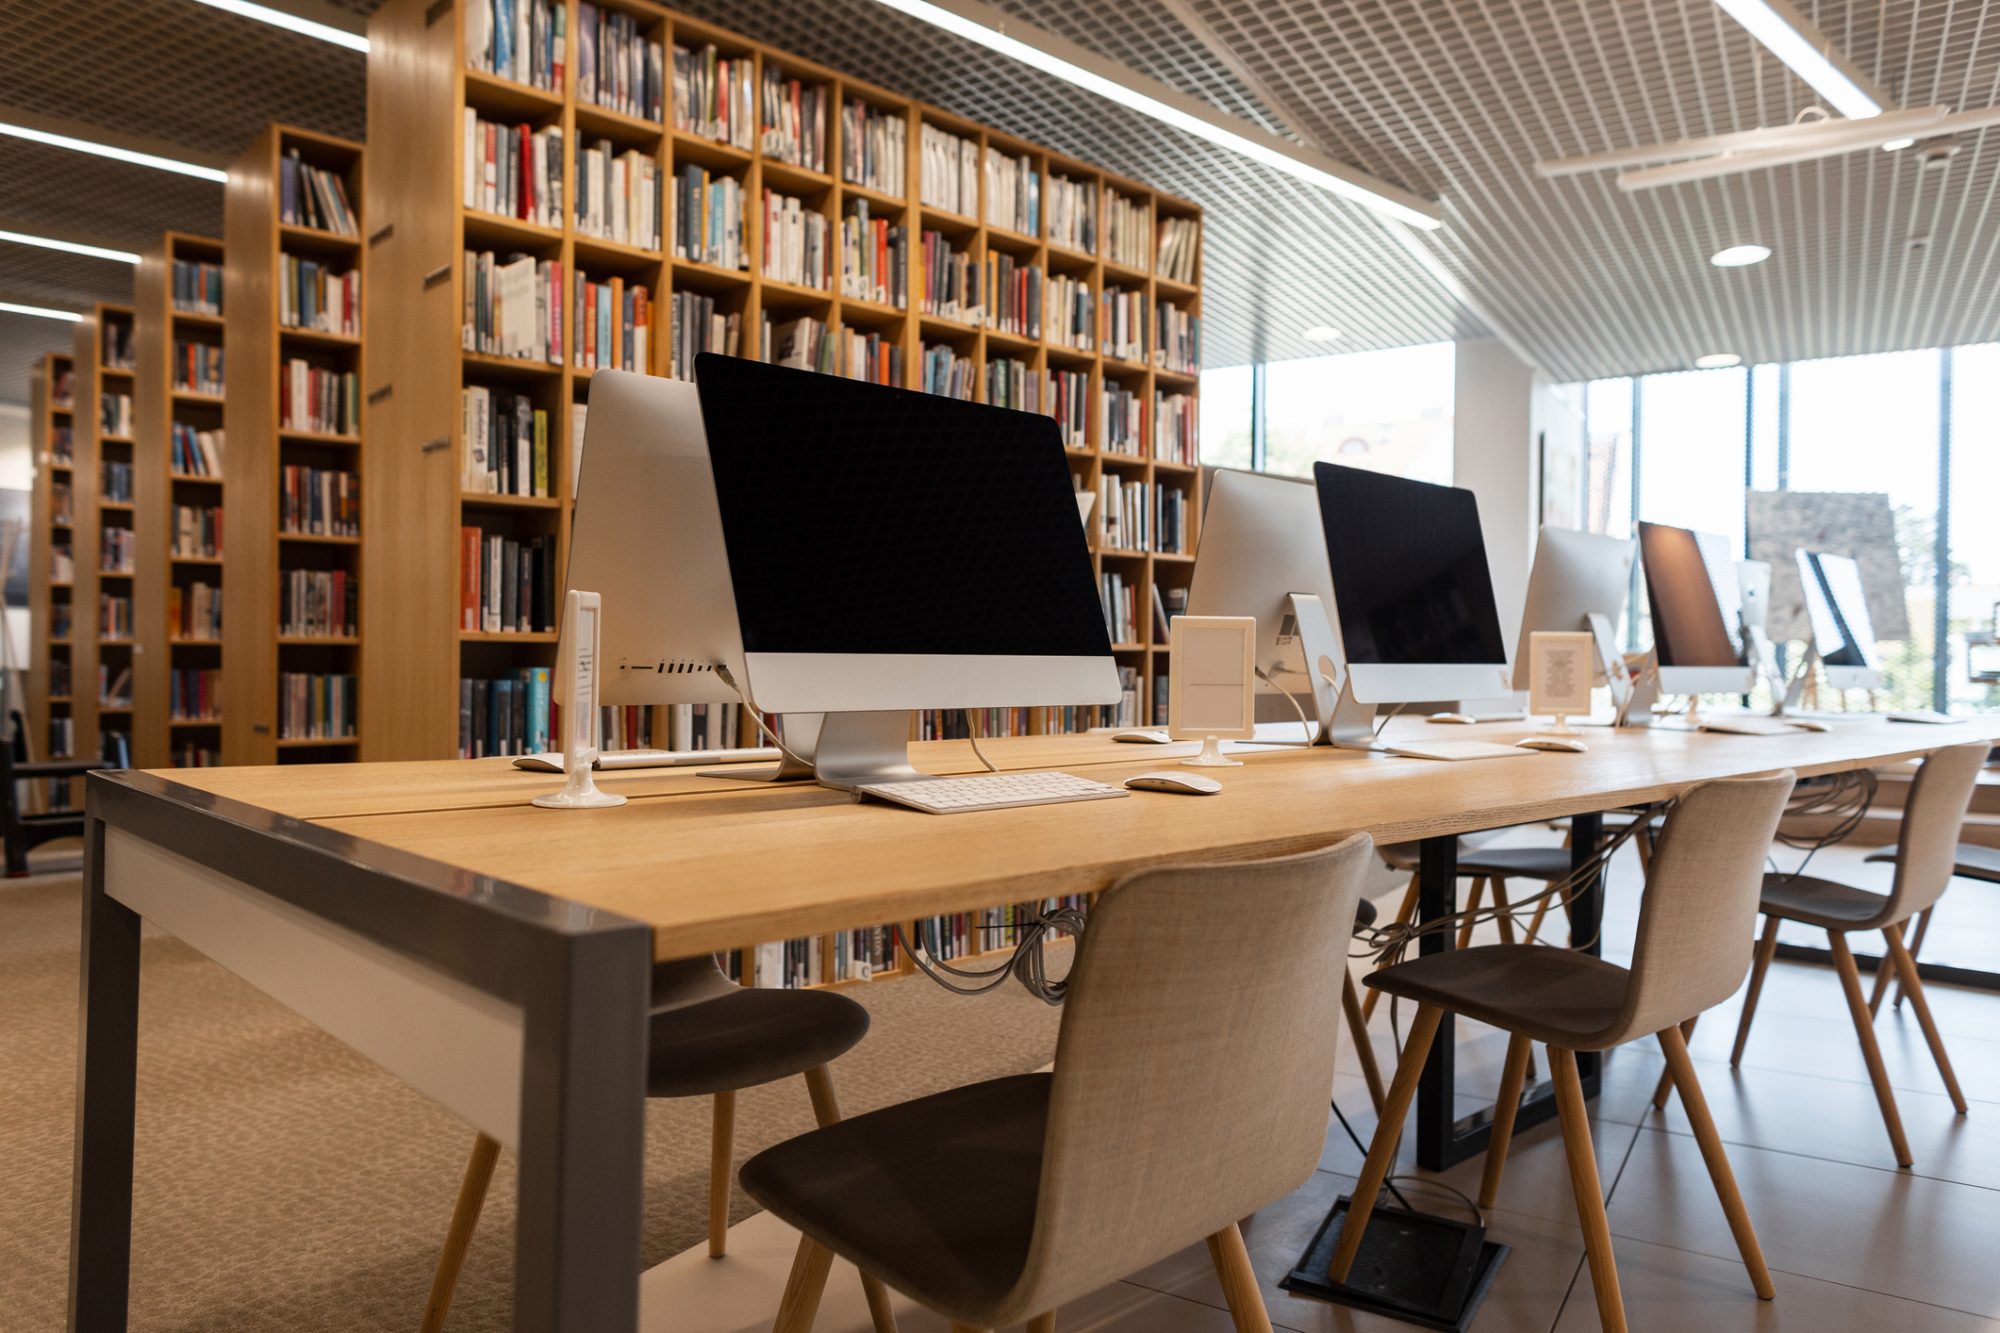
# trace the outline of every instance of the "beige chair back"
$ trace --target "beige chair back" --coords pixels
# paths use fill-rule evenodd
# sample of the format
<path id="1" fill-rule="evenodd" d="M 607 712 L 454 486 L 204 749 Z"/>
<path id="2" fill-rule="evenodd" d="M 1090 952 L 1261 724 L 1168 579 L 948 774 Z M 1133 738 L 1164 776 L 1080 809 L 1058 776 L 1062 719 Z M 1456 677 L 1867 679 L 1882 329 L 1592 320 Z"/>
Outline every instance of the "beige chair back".
<path id="1" fill-rule="evenodd" d="M 1359 833 L 1325 850 L 1251 863 L 1164 867 L 1132 874 L 1101 895 L 1081 943 L 1059 1037 L 1033 1242 L 1020 1281 L 993 1322 L 1001 1327 L 1031 1318 L 1199 1242 L 1296 1188 L 1313 1174 L 1324 1146 L 1348 943 L 1373 843 Z"/>
<path id="2" fill-rule="evenodd" d="M 1771 843 L 1796 779 L 1788 770 L 1766 776 L 1714 781 L 1688 790 L 1671 810 L 1650 861 L 1624 1009 L 1611 1045 L 1656 1033 L 1702 1013 L 1731 996 L 1744 979 L 1751 960 L 1762 884 Z"/>
<path id="3" fill-rule="evenodd" d="M 1953 878 L 1962 826 L 1980 773 L 1992 747 L 1983 741 L 1936 751 L 1924 760 L 1909 792 L 1899 834 L 1899 850 L 1896 871 L 1884 925 L 1900 923 L 1934 905 Z"/>

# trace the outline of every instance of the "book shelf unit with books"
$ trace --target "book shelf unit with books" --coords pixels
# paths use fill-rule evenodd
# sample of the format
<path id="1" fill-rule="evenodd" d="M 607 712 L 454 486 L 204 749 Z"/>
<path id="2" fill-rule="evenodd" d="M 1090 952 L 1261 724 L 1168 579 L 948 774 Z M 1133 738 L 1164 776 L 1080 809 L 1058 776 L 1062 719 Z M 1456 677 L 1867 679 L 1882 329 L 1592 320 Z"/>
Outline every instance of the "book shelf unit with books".
<path id="1" fill-rule="evenodd" d="M 645 0 L 389 0 L 370 22 L 369 122 L 395 129 L 399 150 L 370 156 L 372 361 L 388 370 L 368 398 L 371 439 L 392 442 L 365 480 L 371 559 L 399 570 L 396 596 L 364 606 L 364 632 L 394 650 L 364 659 L 368 758 L 440 758 L 462 753 L 462 683 L 548 669 L 554 662 L 554 595 L 531 592 L 523 620 L 522 580 L 560 589 L 589 385 L 610 340 L 643 369 L 686 377 L 695 352 L 711 349 L 1046 412 L 1062 421 L 1078 490 L 1099 496 L 1089 525 L 1095 576 L 1131 608 L 1115 652 L 1132 685 L 1126 720 L 1153 718 L 1155 685 L 1165 677 L 1154 591 L 1185 594 L 1200 509 L 1194 409 L 1199 362 L 1200 208 Z M 649 318 L 639 338 L 610 333 L 604 314 L 579 320 L 578 284 L 618 281 L 614 331 L 643 286 Z M 1121 721 L 1114 709 L 1000 710 L 994 730 L 1050 732 Z M 493 537 L 558 557 L 498 580 L 515 585 L 496 630 L 485 587 L 494 582 Z M 600 235 L 600 181 L 661 183 L 623 231 Z M 508 433 L 527 436 L 526 463 L 501 466 Z M 1104 323 L 1106 285 L 1117 288 L 1127 322 Z M 957 716 L 925 716 L 920 734 L 949 734 Z M 668 743 L 662 710 L 652 710 L 652 744 Z"/>
<path id="2" fill-rule="evenodd" d="M 221 757 L 221 595 L 224 542 L 224 387 L 223 243 L 211 238 L 169 231 L 144 252 L 135 276 L 135 300 L 138 308 L 134 488 L 138 575 L 133 602 L 139 652 L 134 666 L 134 763 L 145 768 L 214 765 Z"/>
<path id="3" fill-rule="evenodd" d="M 71 486 L 76 519 L 73 535 L 72 715 L 76 722 L 78 758 L 101 758 L 110 767 L 130 766 L 132 758 L 134 636 L 133 599 L 137 577 L 133 475 L 135 452 L 135 311 L 129 306 L 100 303 L 75 327 L 75 460 Z"/>
<path id="4" fill-rule="evenodd" d="M 369 297 L 364 226 L 363 149 L 359 143 L 272 124 L 231 164 L 225 196 L 224 320 L 229 369 L 226 385 L 228 528 L 222 579 L 222 657 L 228 664 L 227 699 L 221 715 L 222 759 L 228 764 L 352 760 L 369 723 L 361 707 L 363 524 L 359 495 L 365 473 L 363 317 Z"/>
<path id="5" fill-rule="evenodd" d="M 32 455 L 35 467 L 32 489 L 29 555 L 30 642 L 26 716 L 30 758 L 38 760 L 73 757 L 75 750 L 73 702 L 74 570 L 74 381 L 72 356 L 50 352 L 30 372 Z M 31 797 L 44 809 L 75 808 L 81 800 L 80 785 L 73 779 L 57 779 L 36 787 Z"/>

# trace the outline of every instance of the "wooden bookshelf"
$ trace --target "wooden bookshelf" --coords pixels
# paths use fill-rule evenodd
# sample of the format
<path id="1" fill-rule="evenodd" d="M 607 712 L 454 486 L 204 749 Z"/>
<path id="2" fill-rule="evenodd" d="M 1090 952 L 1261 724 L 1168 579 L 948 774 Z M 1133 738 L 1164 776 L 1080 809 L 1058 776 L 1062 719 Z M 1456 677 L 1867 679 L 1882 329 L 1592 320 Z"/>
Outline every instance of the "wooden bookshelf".
<path id="1" fill-rule="evenodd" d="M 368 393 L 368 427 L 384 458 L 363 477 L 371 559 L 397 571 L 395 596 L 364 599 L 362 636 L 395 649 L 364 657 L 362 691 L 371 709 L 361 749 L 364 759 L 443 758 L 458 752 L 458 679 L 553 664 L 548 635 L 494 637 L 460 630 L 458 529 L 470 523 L 518 537 L 547 536 L 568 548 L 573 408 L 587 402 L 590 373 L 577 368 L 568 335 L 563 366 L 467 353 L 462 338 L 466 250 L 528 254 L 591 275 L 647 284 L 655 310 L 650 357 L 654 374 L 672 371 L 674 296 L 713 297 L 718 313 L 740 320 L 740 353 L 775 360 L 766 334 L 803 315 L 823 321 L 831 336 L 873 333 L 902 356 L 899 384 L 922 388 L 925 345 L 945 345 L 967 360 L 977 398 L 988 398 L 988 367 L 1017 360 L 1038 383 L 1055 371 L 1083 376 L 1086 423 L 1069 457 L 1079 486 L 1098 490 L 1108 478 L 1183 493 L 1186 555 L 1122 549 L 1107 542 L 1101 505 L 1090 526 L 1095 572 L 1119 574 L 1136 592 L 1138 627 L 1115 651 L 1138 680 L 1138 722 L 1151 722 L 1153 682 L 1166 666 L 1166 644 L 1152 635 L 1151 591 L 1187 585 L 1201 506 L 1199 468 L 1156 460 L 1150 444 L 1156 394 L 1183 394 L 1192 419 L 1197 375 L 1171 372 L 1152 352 L 1160 302 L 1200 317 L 1199 257 L 1184 283 L 1157 275 L 1158 224 L 1169 217 L 1200 222 L 1199 207 L 643 0 L 599 6 L 635 18 L 643 35 L 664 45 L 668 84 L 661 123 L 595 107 L 577 94 L 579 0 L 568 0 L 565 86 L 547 90 L 467 67 L 464 0 L 389 0 L 370 22 L 369 115 L 371 126 L 393 127 L 398 151 L 369 156 L 370 268 L 382 299 L 367 305 L 370 360 L 385 371 Z M 1131 359 L 1106 355 L 1096 327 L 1086 347 L 1065 346 L 1041 327 L 1008 334 L 984 322 L 923 315 L 913 298 L 901 307 L 842 292 L 838 238 L 842 216 L 860 206 L 905 228 L 913 264 L 924 228 L 936 228 L 977 261 L 1001 255 L 1086 284 L 1096 324 L 1107 282 L 1137 295 L 1146 314 L 1144 338 Z M 823 172 L 766 153 L 760 126 L 747 149 L 675 126 L 671 50 L 712 45 L 724 56 L 750 60 L 755 104 L 767 64 L 829 91 Z M 523 505 L 462 493 L 461 388 L 474 383 L 526 393 L 549 414 L 554 505 Z M 464 206 L 464 111 L 488 120 L 563 131 L 563 216 L 559 228 L 493 216 Z M 657 163 L 665 195 L 661 249 L 604 241 L 577 229 L 576 150 L 601 138 Z M 673 252 L 675 171 L 691 165 L 738 182 L 744 191 L 745 267 L 731 270 Z M 835 276 L 827 289 L 765 277 L 761 202 L 767 188 L 830 220 Z M 844 180 L 842 107 L 857 99 L 904 125 L 903 188 L 891 192 Z M 925 206 L 920 188 L 921 128 L 928 123 L 967 139 L 977 152 L 972 212 Z M 988 158 L 1024 158 L 1043 185 L 1034 226 L 988 221 Z M 1096 212 L 1096 245 L 1071 248 L 1051 233 L 1050 173 L 1072 180 Z M 1129 265 L 1106 257 L 1103 225 L 1113 193 L 1130 200 L 1144 218 L 1145 240 Z M 1107 437 L 1100 402 L 1108 385 L 1132 393 L 1142 420 L 1137 454 L 1118 454 Z"/>
<path id="2" fill-rule="evenodd" d="M 185 387 L 184 355 L 190 347 L 198 354 L 224 346 L 224 325 L 221 316 L 177 300 L 175 264 L 222 265 L 223 244 L 215 239 L 170 231 L 145 250 L 135 276 L 137 323 L 135 521 L 139 573 L 135 591 L 135 623 L 139 649 L 135 670 L 134 756 L 136 765 L 150 768 L 219 762 L 222 736 L 219 710 L 197 719 L 173 711 L 171 682 L 174 671 L 221 671 L 221 643 L 212 635 L 183 636 L 171 612 L 176 600 L 191 601 L 199 584 L 215 589 L 221 582 L 221 561 L 200 548 L 176 549 L 176 509 L 223 509 L 224 479 L 175 469 L 173 439 L 176 426 L 207 433 L 223 429 L 224 396 L 203 380 Z"/>
<path id="3" fill-rule="evenodd" d="M 288 326 L 281 319 L 287 257 L 356 274 L 364 314 L 369 296 L 361 218 L 365 217 L 362 144 L 290 127 L 272 124 L 231 164 L 225 194 L 224 327 L 229 359 L 226 392 L 228 508 L 223 563 L 222 660 L 228 663 L 227 692 L 219 730 L 224 763 L 332 762 L 354 757 L 367 722 L 357 701 L 353 735 L 290 736 L 282 724 L 281 680 L 286 673 L 361 676 L 361 639 L 344 635 L 305 637 L 281 632 L 282 583 L 290 571 L 340 572 L 365 610 L 368 599 L 359 595 L 366 555 L 362 543 L 299 539 L 280 522 L 285 467 L 301 467 L 366 476 L 364 433 L 357 419 L 350 430 L 329 430 L 285 417 L 286 380 L 295 361 L 316 372 L 355 376 L 358 395 L 366 389 L 364 346 L 359 335 Z M 302 164 L 337 175 L 356 216 L 355 235 L 286 221 L 282 214 L 284 161 L 294 154 Z M 217 650 L 187 646 L 190 655 Z"/>
<path id="4" fill-rule="evenodd" d="M 30 639 L 26 710 L 29 756 L 36 760 L 70 757 L 71 748 L 55 744 L 53 722 L 73 717 L 73 685 L 65 685 L 73 664 L 72 630 L 56 634 L 55 621 L 66 614 L 74 622 L 73 577 L 53 578 L 58 548 L 74 553 L 75 505 L 73 486 L 74 414 L 73 357 L 49 352 L 31 372 L 31 445 L 34 468 L 29 549 Z M 81 798 L 78 782 L 65 779 L 46 788 L 36 783 L 32 798 L 39 808 L 75 807 Z"/>
<path id="5" fill-rule="evenodd" d="M 122 419 L 106 422 L 119 400 L 129 400 L 136 411 L 134 362 L 128 356 L 113 358 L 106 353 L 109 343 L 135 348 L 135 311 L 129 306 L 100 303 L 76 327 L 74 346 L 74 459 L 72 483 L 76 522 L 73 531 L 72 715 L 75 720 L 77 758 L 113 760 L 112 733 L 129 746 L 134 714 L 124 695 L 107 700 L 101 687 L 112 685 L 133 668 L 135 640 L 131 635 L 104 633 L 102 599 L 133 598 L 137 566 L 106 568 L 102 558 L 106 530 L 131 530 L 137 512 L 133 502 L 106 495 L 107 470 L 133 465 L 135 436 L 130 431 L 109 428 L 128 424 Z"/>

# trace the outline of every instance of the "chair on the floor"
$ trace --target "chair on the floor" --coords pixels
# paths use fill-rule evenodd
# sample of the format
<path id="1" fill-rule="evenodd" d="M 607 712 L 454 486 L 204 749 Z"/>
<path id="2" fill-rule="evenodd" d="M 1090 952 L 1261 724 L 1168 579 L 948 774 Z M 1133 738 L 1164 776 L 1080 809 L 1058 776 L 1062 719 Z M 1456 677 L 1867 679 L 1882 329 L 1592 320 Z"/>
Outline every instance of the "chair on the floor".
<path id="1" fill-rule="evenodd" d="M 1367 1018 L 1347 960 L 1343 957 L 1342 1007 L 1374 1110 L 1379 1114 L 1382 1107 L 1385 1093 L 1375 1052 L 1368 1035 Z M 1373 928 L 1378 918 L 1378 910 L 1371 900 L 1363 897 L 1358 899 L 1354 929 L 1356 933 Z"/>
<path id="2" fill-rule="evenodd" d="M 710 957 L 656 964 L 652 977 L 647 1096 L 657 1098 L 713 1098 L 708 1231 L 710 1257 L 722 1258 L 726 1253 L 736 1092 L 802 1074 L 818 1125 L 834 1125 L 841 1118 L 828 1065 L 860 1042 L 870 1025 L 866 1008 L 832 991 L 742 987 L 725 977 Z M 474 1143 L 421 1326 L 424 1333 L 442 1329 L 490 1179 L 499 1144 L 481 1133 Z M 885 1289 L 866 1274 L 862 1282 L 876 1333 L 895 1333 L 896 1325 Z"/>
<path id="3" fill-rule="evenodd" d="M 32 781 L 80 777 L 102 765 L 83 760 L 60 760 L 32 762 L 28 759 L 26 729 L 18 711 L 13 714 L 12 734 L 0 744 L 0 844 L 4 845 L 5 872 L 8 877 L 23 877 L 29 873 L 28 854 L 32 848 L 50 840 L 84 836 L 84 810 L 80 808 L 31 812 L 22 808 L 22 783 Z"/>
<path id="4" fill-rule="evenodd" d="M 1961 841 L 1954 852 L 1953 877 L 2000 885 L 2000 849 Z M 1935 911 L 1934 904 L 1917 915 L 1907 947 L 1912 959 L 1919 957 Z M 1886 961 L 1877 968 L 1870 999 L 1870 1013 L 1878 1013 L 1886 990 L 1893 980 L 1895 968 Z M 1896 863 L 1901 849 L 1892 846 L 1875 851 L 1864 858 L 1867 863 Z M 1903 998 L 1899 995 L 1896 1005 L 1901 1006 Z"/>
<path id="5" fill-rule="evenodd" d="M 1530 1041 L 1547 1043 L 1569 1169 L 1602 1324 L 1609 1331 L 1627 1327 L 1575 1055 L 1654 1035 L 1665 1052 L 1714 1185 L 1758 1297 L 1772 1299 L 1772 1282 L 1685 1047 L 1680 1023 L 1731 996 L 1747 971 L 1763 863 L 1794 780 L 1791 772 L 1705 784 L 1686 793 L 1672 811 L 1653 854 L 1629 970 L 1576 950 L 1500 944 L 1424 956 L 1369 975 L 1368 985 L 1418 1004 L 1408 1038 L 1330 1267 L 1334 1281 L 1346 1280 L 1395 1155 L 1404 1119 L 1442 1016 L 1448 1011 L 1509 1031 L 1510 1037 L 1481 1190 L 1482 1208 L 1495 1203 L 1525 1078 Z"/>
<path id="6" fill-rule="evenodd" d="M 1903 938 L 1904 923 L 1932 908 L 1950 883 L 1968 804 L 1991 746 L 1984 741 L 1936 751 L 1923 762 L 1909 791 L 1898 839 L 1900 851 L 1890 893 L 1883 895 L 1812 875 L 1766 874 L 1760 906 L 1766 921 L 1731 1057 L 1732 1067 L 1740 1062 L 1750 1032 L 1763 977 L 1775 952 L 1780 923 L 1791 921 L 1824 929 L 1898 1166 L 1909 1167 L 1913 1160 L 1873 1028 L 1874 1014 L 1862 990 L 1858 968 L 1845 937 L 1852 932 L 1881 931 L 1889 950 L 1882 966 L 1894 966 L 1957 1114 L 1967 1114 L 1967 1106 L 1927 1002 L 1914 960 Z"/>
<path id="7" fill-rule="evenodd" d="M 970 1331 L 1027 1323 L 1035 1333 L 1053 1333 L 1056 1308 L 1205 1239 L 1238 1329 L 1271 1327 L 1237 1222 L 1310 1179 L 1324 1146 L 1346 948 L 1372 843 L 1362 833 L 1324 850 L 1252 863 L 1155 867 L 1126 877 L 1101 895 L 1079 947 L 1052 1072 L 991 1080 L 850 1119 L 762 1152 L 741 1169 L 745 1190 L 809 1239 L 784 1293 L 773 1333 L 807 1333 L 834 1253 Z"/>

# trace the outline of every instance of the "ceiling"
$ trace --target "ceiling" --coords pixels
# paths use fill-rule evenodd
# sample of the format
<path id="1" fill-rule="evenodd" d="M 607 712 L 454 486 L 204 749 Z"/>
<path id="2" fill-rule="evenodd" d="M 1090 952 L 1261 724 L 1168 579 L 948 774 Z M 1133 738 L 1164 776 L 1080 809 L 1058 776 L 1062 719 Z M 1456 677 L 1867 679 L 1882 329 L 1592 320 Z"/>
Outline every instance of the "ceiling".
<path id="1" fill-rule="evenodd" d="M 1183 91 L 1443 203 L 1445 228 L 1418 234 L 961 42 L 869 0 L 686 0 L 682 8 L 1199 201 L 1207 208 L 1206 329 L 1209 365 L 1499 334 L 1558 380 L 1683 367 L 1701 352 L 1734 351 L 1753 363 L 2000 338 L 2000 131 L 1975 132 L 1943 171 L 1921 171 L 1913 153 L 1867 153 L 1627 196 L 1601 176 L 1544 183 L 1531 173 L 1535 160 L 1791 121 L 1813 95 L 1706 0 L 998 0 L 1003 9 Z M 203 160 L 228 159 L 273 118 L 357 138 L 364 133 L 363 57 L 183 0 L 0 0 L 0 103 L 107 132 L 168 142 Z M 2000 0 L 1799 0 L 1825 33 L 1904 104 L 1980 108 L 2000 100 Z M 0 224 L 139 249 L 166 227 L 212 233 L 220 226 L 220 186 L 0 139 Z M 78 306 L 129 292 L 129 268 L 0 245 L 0 297 Z M 70 339 L 64 325 L 0 314 L 0 401 L 24 400 L 27 360 Z M 1714 270 L 1705 257 L 1721 246 L 1754 239 L 1775 256 L 1752 270 Z M 380 0 L 290 0 L 288 8 L 325 17 L 367 16 Z M 1320 323 L 1343 331 L 1333 348 L 1303 343 L 1298 333 Z"/>

